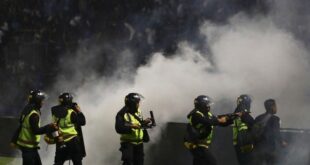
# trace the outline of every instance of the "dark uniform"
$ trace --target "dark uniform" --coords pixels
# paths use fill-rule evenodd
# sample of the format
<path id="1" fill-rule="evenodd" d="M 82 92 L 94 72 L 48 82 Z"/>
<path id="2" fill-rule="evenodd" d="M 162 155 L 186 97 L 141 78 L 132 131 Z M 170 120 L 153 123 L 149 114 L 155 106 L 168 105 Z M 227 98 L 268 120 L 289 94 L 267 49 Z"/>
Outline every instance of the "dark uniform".
<path id="1" fill-rule="evenodd" d="M 261 165 L 265 163 L 268 165 L 273 165 L 277 163 L 277 152 L 276 150 L 278 145 L 283 145 L 283 143 L 285 143 L 281 137 L 280 132 L 280 118 L 277 116 L 275 116 L 276 110 L 277 112 L 275 100 L 271 99 L 269 99 L 265 101 L 265 103 L 266 113 L 260 115 L 256 117 L 255 122 L 256 123 L 263 123 L 264 129 L 259 141 L 256 142 L 255 147 L 255 165 Z"/>
<path id="2" fill-rule="evenodd" d="M 43 101 L 45 97 L 44 93 L 38 90 L 35 90 L 30 92 L 28 103 L 22 112 L 20 119 L 20 126 L 13 136 L 12 143 L 18 146 L 18 147 L 22 152 L 23 165 L 42 165 L 41 160 L 38 152 L 40 139 L 41 134 L 51 133 L 57 129 L 51 124 L 47 125 L 43 127 L 40 127 L 40 117 L 41 113 L 40 111 Z"/>
<path id="3" fill-rule="evenodd" d="M 63 165 L 65 161 L 71 159 L 74 165 L 82 165 L 82 160 L 83 156 L 83 146 L 81 146 L 81 138 L 78 133 L 77 127 L 82 126 L 86 124 L 85 116 L 83 114 L 80 110 L 76 103 L 72 103 L 73 97 L 68 93 L 64 93 L 59 96 L 60 105 L 52 107 L 52 116 L 53 122 L 57 123 L 59 130 L 60 135 L 63 139 L 63 143 L 56 143 L 56 144 L 55 165 Z"/>
<path id="4" fill-rule="evenodd" d="M 238 161 L 240 165 L 251 165 L 253 157 L 252 156 L 252 152 L 254 147 L 252 139 L 250 139 L 250 132 L 252 127 L 254 123 L 254 118 L 250 115 L 250 111 L 251 99 L 248 95 L 240 95 L 237 100 L 237 106 L 234 112 L 236 115 L 236 113 L 240 113 L 242 115 L 232 120 L 234 121 L 230 121 L 233 125 L 233 144 L 236 152 L 237 158 Z"/>
<path id="5" fill-rule="evenodd" d="M 125 106 L 117 113 L 116 117 L 115 128 L 117 133 L 121 135 L 120 139 L 121 143 L 120 151 L 122 152 L 122 157 L 123 165 L 144 165 L 144 155 L 143 142 L 148 140 L 145 140 L 146 136 L 146 131 L 141 127 L 149 121 L 143 120 L 141 112 L 139 108 L 139 103 L 142 96 L 136 93 L 129 93 L 125 98 Z"/>
<path id="6" fill-rule="evenodd" d="M 213 127 L 217 125 L 222 125 L 222 122 L 210 112 L 210 108 L 211 102 L 208 96 L 201 95 L 196 98 L 194 102 L 195 102 L 195 109 L 190 112 L 187 117 L 189 119 L 189 123 L 187 126 L 187 136 L 184 143 L 185 147 L 190 150 L 190 151 L 193 156 L 193 165 L 216 165 L 217 163 L 215 158 L 209 149 L 212 140 L 213 134 Z"/>

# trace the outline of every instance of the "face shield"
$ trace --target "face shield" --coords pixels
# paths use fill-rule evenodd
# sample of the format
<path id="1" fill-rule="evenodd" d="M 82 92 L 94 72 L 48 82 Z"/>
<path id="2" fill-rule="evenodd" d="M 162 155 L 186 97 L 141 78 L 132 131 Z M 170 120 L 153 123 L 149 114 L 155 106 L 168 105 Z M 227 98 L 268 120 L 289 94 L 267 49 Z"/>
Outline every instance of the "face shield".
<path id="1" fill-rule="evenodd" d="M 131 111 L 135 111 L 135 112 L 139 109 L 140 101 L 144 99 L 144 96 L 140 95 L 142 94 L 136 93 L 132 93 L 128 94 L 125 98 L 125 104 Z"/>

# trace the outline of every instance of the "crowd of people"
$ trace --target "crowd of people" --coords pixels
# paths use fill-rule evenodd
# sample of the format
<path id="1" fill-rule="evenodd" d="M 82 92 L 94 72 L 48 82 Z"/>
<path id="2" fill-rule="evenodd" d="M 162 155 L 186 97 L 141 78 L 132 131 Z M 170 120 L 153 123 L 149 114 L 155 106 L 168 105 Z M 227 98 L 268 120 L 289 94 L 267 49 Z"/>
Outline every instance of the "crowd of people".
<path id="1" fill-rule="evenodd" d="M 203 39 L 199 34 L 199 25 L 205 18 L 217 22 L 225 21 L 231 15 L 241 10 L 250 9 L 258 4 L 261 0 L 253 1 L 242 1 L 238 0 L 232 1 L 218 1 L 210 0 L 207 4 L 202 1 L 197 1 L 190 3 L 185 0 L 173 0 L 169 1 L 159 0 L 150 1 L 140 0 L 116 0 L 112 1 L 90 0 L 31 0 L 26 2 L 21 0 L 4 0 L 0 2 L 0 70 L 4 74 L 0 75 L 1 80 L 7 80 L 1 82 L 0 88 L 7 93 L 16 93 L 14 89 L 25 90 L 31 88 L 36 88 L 45 89 L 52 85 L 59 71 L 59 65 L 63 65 L 59 62 L 59 57 L 67 57 L 75 53 L 76 49 L 88 45 L 104 43 L 102 53 L 100 70 L 108 70 L 102 74 L 108 74 L 111 69 L 111 65 L 110 59 L 118 56 L 122 49 L 130 48 L 138 58 L 137 65 L 144 64 L 154 51 L 164 51 L 166 55 L 173 54 L 177 47 L 178 42 L 187 40 L 198 45 L 204 42 L 199 42 Z M 4 106 L 0 108 L 2 113 L 6 111 L 5 115 L 13 115 L 14 109 L 18 109 L 12 101 L 7 100 L 0 104 Z M 22 97 L 12 96 L 17 99 L 14 102 L 22 102 Z M 45 67 L 51 63 L 55 65 L 52 67 Z"/>
<path id="2" fill-rule="evenodd" d="M 46 0 L 48 1 L 36 0 L 25 1 L 19 0 L 4 0 L 0 2 L 0 70 L 2 74 L 0 75 L 1 83 L 1 90 L 10 93 L 10 97 L 5 97 L 1 99 L 1 111 L 2 115 L 16 115 L 18 107 L 18 103 L 22 103 L 24 96 L 18 95 L 16 89 L 23 90 L 25 93 L 27 89 L 35 87 L 40 88 L 46 88 L 52 84 L 57 75 L 57 65 L 58 57 L 70 47 L 75 47 L 77 43 L 85 37 L 88 31 L 88 27 L 86 16 L 82 15 L 82 10 L 78 5 L 84 1 L 67 0 L 63 1 L 55 0 Z M 50 63 L 56 64 L 52 67 L 45 67 Z"/>
<path id="3" fill-rule="evenodd" d="M 82 21 L 81 19 L 82 15 L 78 5 L 78 1 L 68 0 L 64 1 L 52 0 L 45 1 L 37 0 L 33 0 L 25 2 L 24 1 L 16 0 L 8 1 L 10 0 L 5 0 L 0 2 L 0 10 L 1 14 L 0 19 L 0 25 L 1 29 L 0 36 L 0 43 L 3 44 L 14 42 L 16 43 L 33 42 L 44 44 L 45 43 L 61 43 L 70 42 L 76 34 L 71 33 L 79 30 L 78 27 Z M 86 29 L 87 25 L 83 27 Z"/>

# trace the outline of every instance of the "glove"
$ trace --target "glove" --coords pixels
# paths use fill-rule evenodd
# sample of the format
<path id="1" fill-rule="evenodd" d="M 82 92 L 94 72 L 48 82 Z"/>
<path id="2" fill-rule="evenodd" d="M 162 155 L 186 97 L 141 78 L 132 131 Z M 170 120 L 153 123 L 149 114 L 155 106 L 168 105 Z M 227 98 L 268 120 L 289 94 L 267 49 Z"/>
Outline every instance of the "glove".
<path id="1" fill-rule="evenodd" d="M 18 147 L 19 146 L 15 143 L 11 142 L 10 145 L 11 148 L 13 149 L 17 149 Z"/>
<path id="2" fill-rule="evenodd" d="M 72 103 L 72 107 L 74 111 L 78 113 L 79 112 L 81 112 L 81 109 L 77 103 Z"/>
<path id="3" fill-rule="evenodd" d="M 44 135 L 44 141 L 48 144 L 55 144 L 56 143 L 53 137 L 51 136 L 53 135 L 46 135 L 48 134 Z"/>
<path id="4" fill-rule="evenodd" d="M 197 145 L 191 142 L 186 141 L 183 143 L 186 149 L 191 150 L 197 148 Z"/>
<path id="5" fill-rule="evenodd" d="M 56 123 L 52 123 L 47 125 L 47 129 L 48 131 L 46 132 L 50 133 L 55 131 L 59 129 L 59 128 Z"/>

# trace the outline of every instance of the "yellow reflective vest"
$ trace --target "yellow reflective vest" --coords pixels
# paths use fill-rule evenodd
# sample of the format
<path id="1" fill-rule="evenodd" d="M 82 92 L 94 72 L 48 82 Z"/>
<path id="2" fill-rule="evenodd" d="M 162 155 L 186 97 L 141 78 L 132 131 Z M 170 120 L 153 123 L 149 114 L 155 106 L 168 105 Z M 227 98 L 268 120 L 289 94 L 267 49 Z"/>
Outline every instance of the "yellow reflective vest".
<path id="1" fill-rule="evenodd" d="M 29 114 L 25 115 L 22 116 L 22 123 L 20 132 L 17 140 L 17 144 L 20 146 L 28 148 L 38 148 L 40 140 L 40 135 L 35 135 L 32 130 L 30 125 L 29 118 L 32 114 L 37 114 L 40 118 L 40 114 L 36 110 L 32 110 Z M 40 119 L 38 125 L 40 128 Z"/>
<path id="2" fill-rule="evenodd" d="M 120 142 L 129 142 L 133 144 L 139 144 L 143 143 L 143 129 L 133 129 L 132 127 L 131 132 L 132 133 L 126 134 L 121 134 L 120 140 L 122 141 Z M 124 116 L 125 124 L 132 125 L 137 125 L 141 126 L 141 124 L 132 114 L 128 113 L 124 113 Z M 142 114 L 140 108 L 138 111 L 134 114 L 142 120 Z"/>
<path id="3" fill-rule="evenodd" d="M 72 124 L 71 118 L 71 114 L 75 112 L 74 111 L 73 109 L 68 109 L 68 111 L 67 115 L 63 118 L 57 118 L 56 116 L 52 115 L 52 118 L 53 122 L 57 123 L 57 126 L 58 124 L 60 134 L 63 138 L 66 143 L 75 137 L 76 137 L 78 133 L 77 132 L 75 128 L 75 126 L 73 122 Z"/>
<path id="4" fill-rule="evenodd" d="M 213 135 L 213 127 L 215 126 L 211 126 L 211 131 L 209 135 L 205 138 L 200 141 L 198 145 L 198 146 L 202 145 L 200 146 L 204 146 L 206 147 L 210 145 L 212 141 Z M 201 134 L 205 133 L 206 129 L 205 128 L 202 124 L 198 124 L 195 126 L 193 126 L 192 120 L 192 116 L 189 117 L 189 122 L 191 126 L 192 126 L 199 131 L 200 135 Z M 194 112 L 202 116 L 202 117 L 206 117 L 205 116 L 202 112 L 198 111 Z M 208 112 L 208 116 L 207 116 L 210 120 L 213 116 L 211 112 Z"/>
<path id="5" fill-rule="evenodd" d="M 238 133 L 242 131 L 246 131 L 248 130 L 248 126 L 243 122 L 242 121 L 240 117 L 239 117 L 235 119 L 233 125 L 233 144 L 236 145 L 237 145 L 237 141 Z"/>

